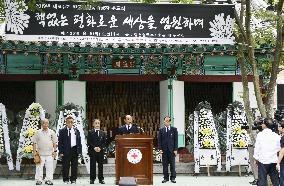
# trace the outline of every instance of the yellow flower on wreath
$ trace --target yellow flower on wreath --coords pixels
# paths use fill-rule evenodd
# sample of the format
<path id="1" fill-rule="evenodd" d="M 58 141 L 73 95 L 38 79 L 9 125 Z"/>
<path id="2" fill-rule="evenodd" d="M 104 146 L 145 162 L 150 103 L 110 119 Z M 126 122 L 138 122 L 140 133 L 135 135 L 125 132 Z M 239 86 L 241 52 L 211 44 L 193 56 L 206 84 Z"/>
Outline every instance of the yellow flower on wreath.
<path id="1" fill-rule="evenodd" d="M 213 133 L 211 128 L 203 128 L 202 127 L 201 132 L 204 136 L 209 136 L 213 134 L 211 133 Z"/>
<path id="2" fill-rule="evenodd" d="M 234 128 L 234 133 L 239 134 L 245 133 L 245 130 L 240 127 L 242 126 L 239 126 Z"/>
<path id="3" fill-rule="evenodd" d="M 237 144 L 236 145 L 241 148 L 244 148 L 248 146 L 247 142 L 245 140 L 241 139 L 237 142 Z"/>
<path id="4" fill-rule="evenodd" d="M 204 139 L 202 143 L 205 148 L 210 148 L 214 147 L 214 141 L 211 139 Z"/>
<path id="5" fill-rule="evenodd" d="M 32 112 L 31 110 L 31 115 L 35 117 L 39 117 L 40 116 L 40 112 L 37 110 L 33 110 Z"/>
<path id="6" fill-rule="evenodd" d="M 240 126 L 236 127 L 235 126 L 234 131 L 235 133 L 240 134 L 242 129 L 241 128 Z"/>
<path id="7" fill-rule="evenodd" d="M 32 153 L 33 150 L 33 146 L 31 145 L 27 145 L 29 146 L 25 146 L 23 150 L 25 153 Z"/>
<path id="8" fill-rule="evenodd" d="M 29 137 L 29 138 L 33 136 L 35 134 L 36 130 L 32 128 L 29 128 L 26 133 L 27 137 Z"/>

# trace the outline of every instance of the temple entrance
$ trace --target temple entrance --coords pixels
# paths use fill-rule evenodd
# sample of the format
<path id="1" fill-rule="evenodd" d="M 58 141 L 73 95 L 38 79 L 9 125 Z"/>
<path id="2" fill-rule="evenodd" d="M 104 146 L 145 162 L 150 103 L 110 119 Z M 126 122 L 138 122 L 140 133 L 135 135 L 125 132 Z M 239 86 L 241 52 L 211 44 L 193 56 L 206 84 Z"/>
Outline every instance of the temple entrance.
<path id="1" fill-rule="evenodd" d="M 185 82 L 185 105 L 186 119 L 188 118 L 189 114 L 193 113 L 197 105 L 202 101 L 206 101 L 210 103 L 212 108 L 212 113 L 215 114 L 219 113 L 225 110 L 229 103 L 232 103 L 232 98 L 233 88 L 232 83 L 209 83 L 207 82 L 203 83 Z"/>
<path id="2" fill-rule="evenodd" d="M 14 82 L 10 81 L 0 81 L 0 103 L 4 104 L 7 110 L 11 111 L 16 114 L 20 111 L 24 111 L 28 108 L 31 103 L 35 102 L 35 82 L 28 82 L 18 81 Z"/>
<path id="3" fill-rule="evenodd" d="M 108 136 L 113 137 L 113 133 L 117 127 L 124 124 L 123 117 L 125 114 L 129 114 L 133 116 L 134 122 L 138 124 L 144 130 L 146 134 L 152 135 L 156 138 L 160 125 L 160 103 L 159 82 L 87 82 L 87 117 L 90 121 L 95 118 L 99 118 L 101 121 L 101 128 L 106 131 L 108 131 Z"/>

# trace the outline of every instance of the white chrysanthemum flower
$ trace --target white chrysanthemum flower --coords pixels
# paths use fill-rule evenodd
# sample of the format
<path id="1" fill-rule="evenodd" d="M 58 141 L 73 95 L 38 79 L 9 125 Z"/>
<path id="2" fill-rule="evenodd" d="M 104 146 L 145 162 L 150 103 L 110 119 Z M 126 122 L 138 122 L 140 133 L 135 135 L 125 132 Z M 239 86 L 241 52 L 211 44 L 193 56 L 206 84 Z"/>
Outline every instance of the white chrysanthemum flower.
<path id="1" fill-rule="evenodd" d="M 42 108 L 42 106 L 38 103 L 33 103 L 29 106 L 28 110 L 38 109 L 38 110 Z"/>
<path id="2" fill-rule="evenodd" d="M 222 14 L 215 15 L 215 19 L 214 20 L 209 22 L 209 23 L 211 27 L 210 29 L 212 38 L 217 39 L 233 39 L 233 23 L 234 19 L 230 17 L 230 15 L 227 16 L 225 20 L 224 15 L 225 17 L 224 13 L 220 13 Z"/>
<path id="3" fill-rule="evenodd" d="M 25 1 L 19 1 L 15 2 L 8 0 L 7 0 L 5 4 L 5 8 L 6 20 L 7 30 L 15 33 L 16 34 L 23 34 L 23 30 L 28 27 L 30 16 L 24 13 L 27 9 L 27 7 L 24 2 Z"/>

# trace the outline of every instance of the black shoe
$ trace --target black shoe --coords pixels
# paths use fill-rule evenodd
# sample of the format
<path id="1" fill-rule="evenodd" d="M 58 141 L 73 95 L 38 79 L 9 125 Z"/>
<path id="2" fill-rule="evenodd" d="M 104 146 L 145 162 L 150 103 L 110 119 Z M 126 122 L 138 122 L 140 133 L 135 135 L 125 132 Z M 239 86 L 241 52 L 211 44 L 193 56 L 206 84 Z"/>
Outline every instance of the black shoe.
<path id="1" fill-rule="evenodd" d="M 37 181 L 36 184 L 37 185 L 42 185 L 42 182 L 41 181 Z"/>
<path id="2" fill-rule="evenodd" d="M 99 183 L 104 184 L 105 184 L 104 180 L 100 180 Z"/>
<path id="3" fill-rule="evenodd" d="M 175 179 L 171 179 L 172 184 L 173 183 L 176 183 Z"/>
<path id="4" fill-rule="evenodd" d="M 258 180 L 256 178 L 254 181 L 250 182 L 249 183 L 253 185 L 257 185 L 258 184 Z"/>
<path id="5" fill-rule="evenodd" d="M 76 184 L 76 181 L 71 181 L 71 184 Z"/>
<path id="6" fill-rule="evenodd" d="M 94 181 L 96 180 L 90 180 L 90 184 L 94 184 Z"/>
<path id="7" fill-rule="evenodd" d="M 64 181 L 64 184 L 69 184 L 69 181 Z"/>
<path id="8" fill-rule="evenodd" d="M 169 181 L 170 180 L 165 180 L 165 179 L 161 182 L 164 183 L 165 183 Z"/>
<path id="9" fill-rule="evenodd" d="M 53 185 L 53 183 L 49 180 L 44 182 L 46 183 L 45 184 L 49 185 Z"/>

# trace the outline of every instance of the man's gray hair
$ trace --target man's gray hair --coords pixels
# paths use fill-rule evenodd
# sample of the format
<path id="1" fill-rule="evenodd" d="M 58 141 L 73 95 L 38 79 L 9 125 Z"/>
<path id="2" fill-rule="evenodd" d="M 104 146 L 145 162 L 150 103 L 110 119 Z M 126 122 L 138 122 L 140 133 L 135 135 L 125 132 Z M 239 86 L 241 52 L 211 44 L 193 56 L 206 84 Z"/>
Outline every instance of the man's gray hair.
<path id="1" fill-rule="evenodd" d="M 41 120 L 41 126 L 44 122 L 48 122 L 49 124 L 49 120 L 46 118 L 45 118 Z"/>

